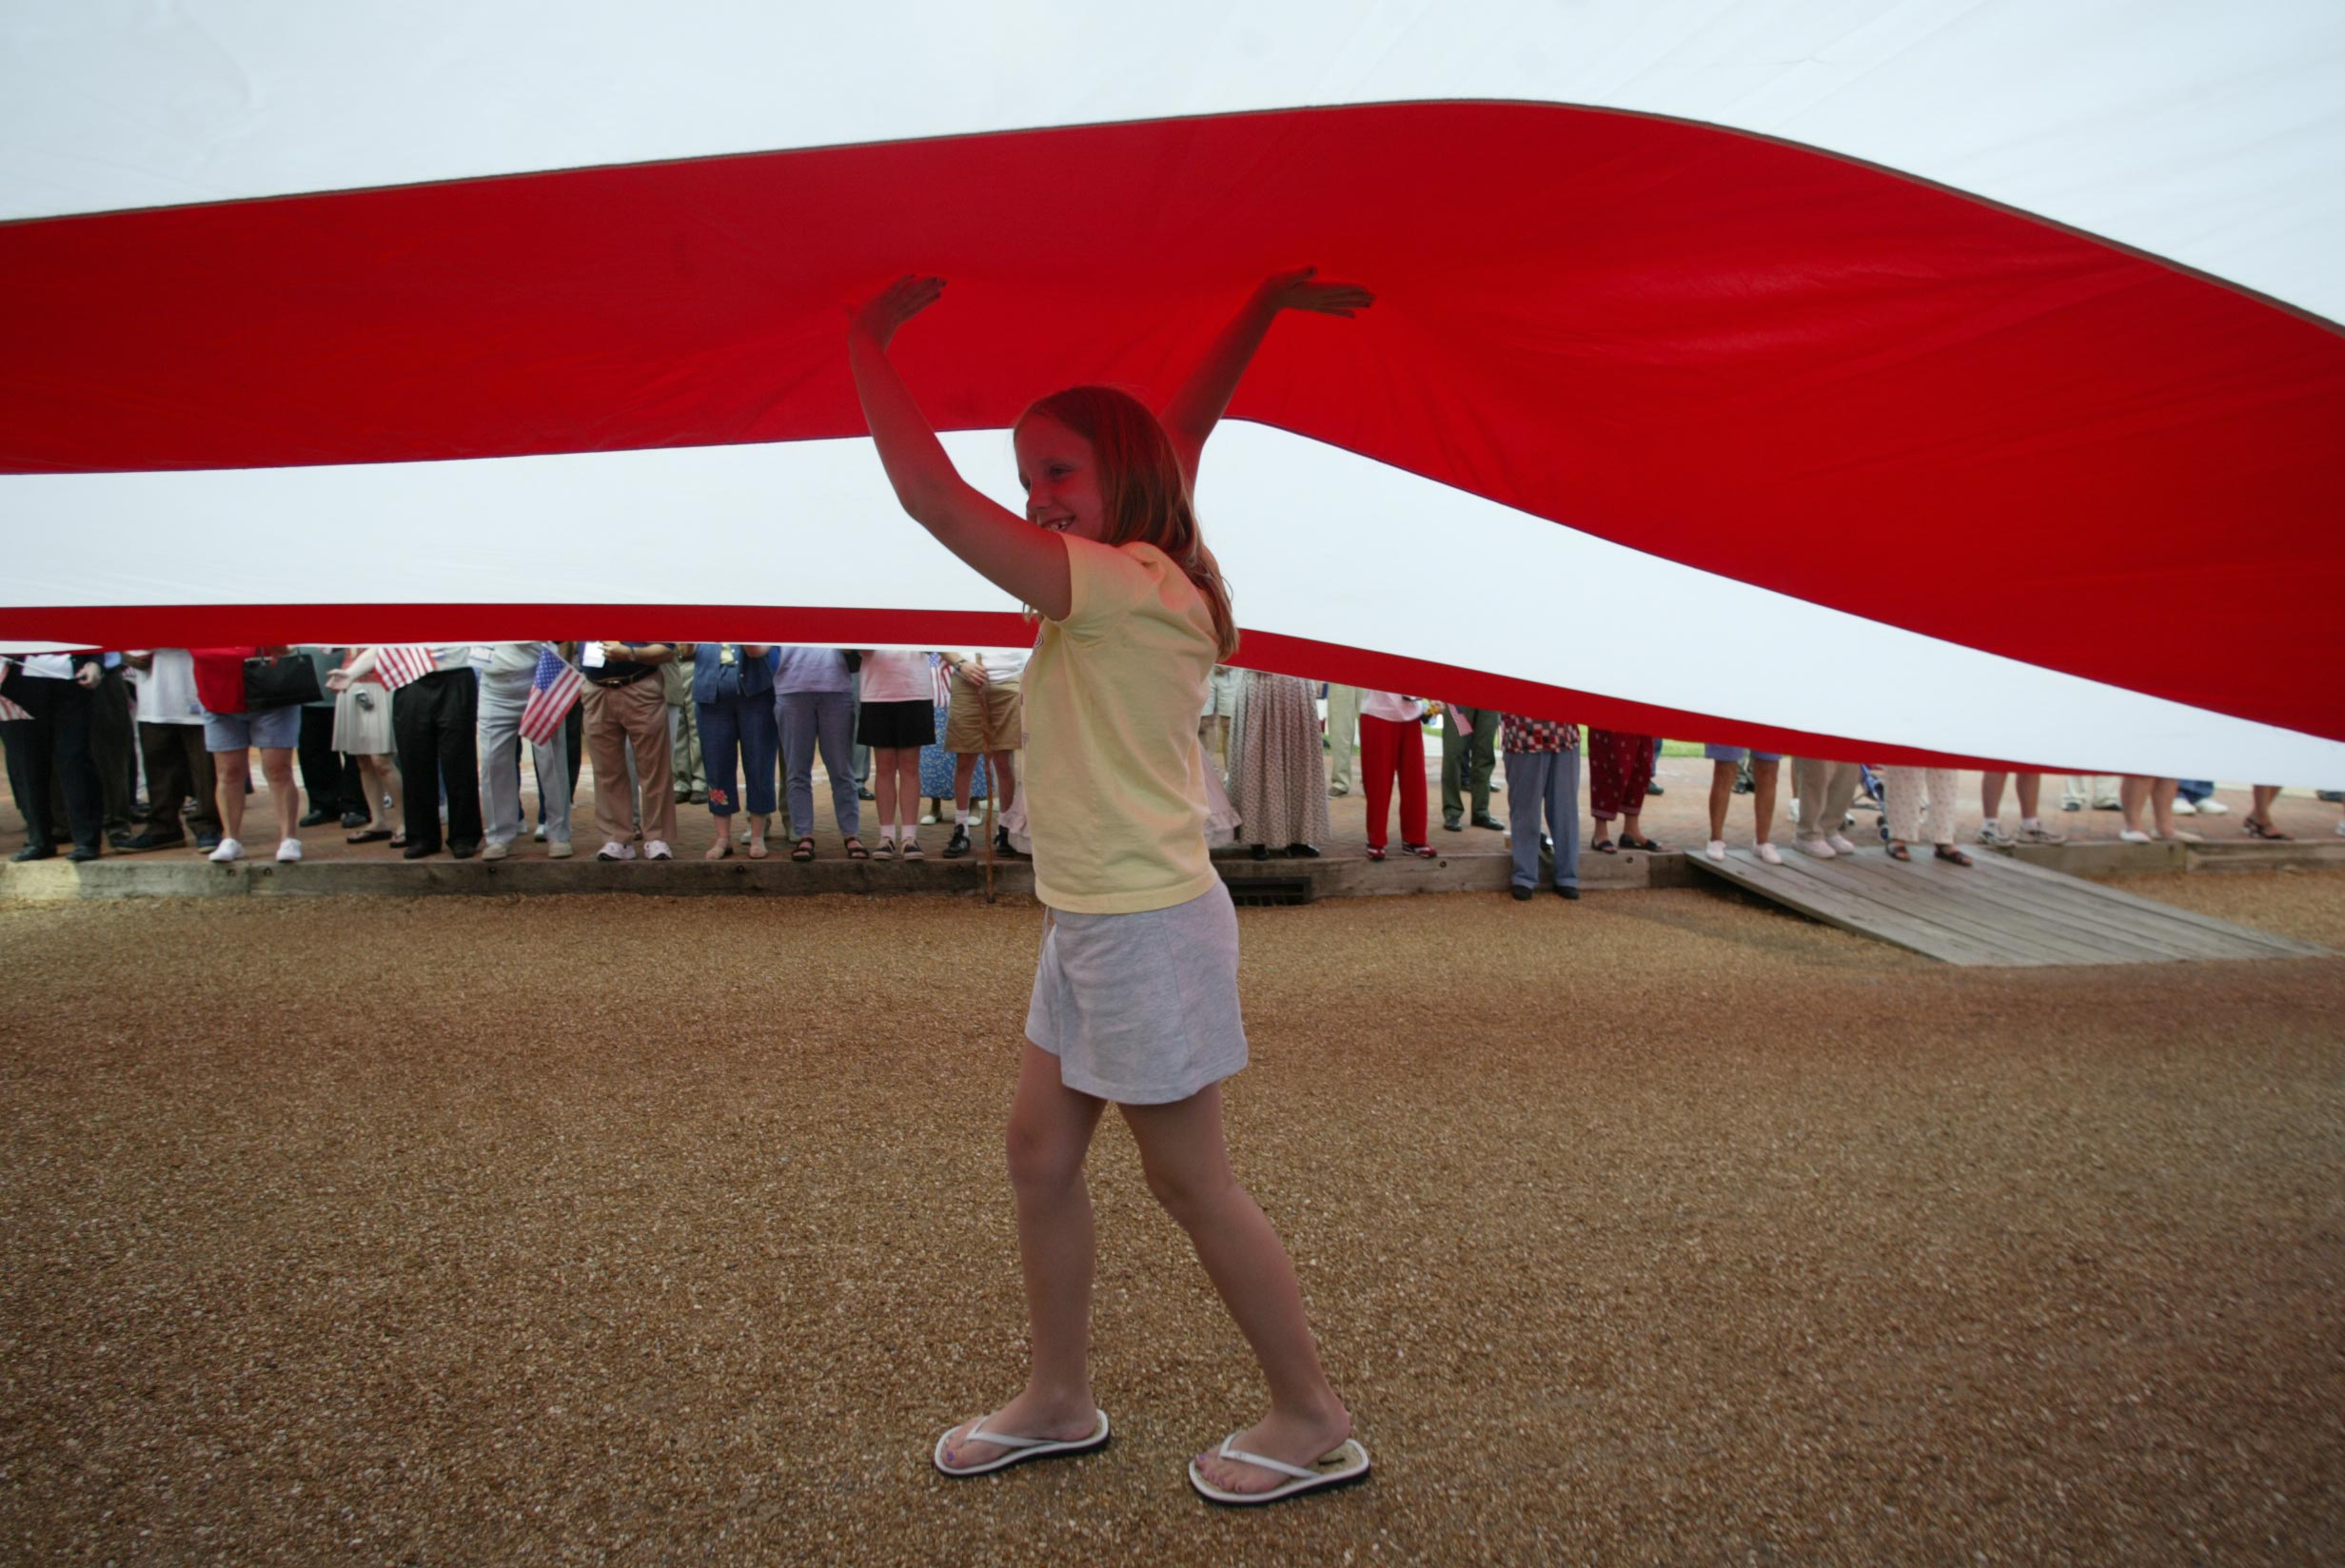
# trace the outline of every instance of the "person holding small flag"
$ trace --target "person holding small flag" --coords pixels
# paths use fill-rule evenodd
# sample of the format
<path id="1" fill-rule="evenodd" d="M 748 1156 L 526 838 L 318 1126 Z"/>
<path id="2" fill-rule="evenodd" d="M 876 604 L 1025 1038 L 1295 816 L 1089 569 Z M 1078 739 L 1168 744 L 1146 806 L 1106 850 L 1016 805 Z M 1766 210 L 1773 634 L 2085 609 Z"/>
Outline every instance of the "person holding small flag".
<path id="1" fill-rule="evenodd" d="M 488 861 L 508 857 L 524 826 L 519 789 L 518 748 L 522 739 L 529 741 L 539 794 L 544 805 L 548 858 L 572 856 L 571 796 L 564 718 L 583 689 L 583 679 L 566 657 L 563 644 L 532 641 L 496 643 L 479 680 L 477 733 L 486 835 L 481 857 Z"/>
<path id="2" fill-rule="evenodd" d="M 409 799 L 403 857 L 413 860 L 438 853 L 443 847 L 442 820 L 433 801 L 435 776 L 446 810 L 445 848 L 455 859 L 468 858 L 479 852 L 483 838 L 479 766 L 476 749 L 480 682 L 472 673 L 470 643 L 424 645 L 381 645 L 365 649 L 338 674 L 345 685 L 373 673 L 392 694 L 392 722 L 399 766 Z"/>

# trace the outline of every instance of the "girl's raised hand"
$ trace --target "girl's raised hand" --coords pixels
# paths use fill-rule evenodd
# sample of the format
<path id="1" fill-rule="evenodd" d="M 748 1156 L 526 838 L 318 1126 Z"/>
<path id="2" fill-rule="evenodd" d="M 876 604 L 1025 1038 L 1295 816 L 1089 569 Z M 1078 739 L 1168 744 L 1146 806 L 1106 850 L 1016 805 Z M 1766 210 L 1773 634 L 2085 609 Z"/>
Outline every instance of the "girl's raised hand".
<path id="1" fill-rule="evenodd" d="M 1261 286 L 1264 299 L 1275 308 L 1308 310 L 1349 318 L 1372 304 L 1375 296 L 1369 290 L 1357 284 L 1317 280 L 1315 266 L 1307 266 L 1271 275 Z"/>
<path id="2" fill-rule="evenodd" d="M 868 335 L 882 350 L 888 345 L 898 327 L 939 299 L 946 284 L 941 278 L 907 274 L 895 281 L 851 314 L 851 333 Z"/>

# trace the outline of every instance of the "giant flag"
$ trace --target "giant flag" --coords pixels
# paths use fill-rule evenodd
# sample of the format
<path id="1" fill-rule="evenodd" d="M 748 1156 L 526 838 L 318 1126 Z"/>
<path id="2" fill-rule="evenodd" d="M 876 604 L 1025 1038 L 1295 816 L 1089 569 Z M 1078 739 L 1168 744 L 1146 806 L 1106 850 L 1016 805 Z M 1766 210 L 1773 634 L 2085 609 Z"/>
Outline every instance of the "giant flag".
<path id="1" fill-rule="evenodd" d="M 1160 402 L 1256 277 L 1302 262 L 1377 291 L 1362 319 L 1281 322 L 1207 453 L 1197 502 L 1231 579 L 1250 664 L 1635 728 L 1876 758 L 1933 755 L 2097 770 L 2345 783 L 2345 9 L 2322 1 L 1606 0 L 1398 8 L 1363 4 L 832 8 L 422 3 L 384 10 L 189 0 L 17 7 L 0 16 L 0 270 L 11 319 L 0 367 L 0 641 L 543 639 L 620 613 L 711 638 L 956 644 L 1015 641 L 1015 610 L 899 517 L 861 431 L 840 345 L 845 304 L 912 268 L 952 278 L 949 298 L 898 339 L 898 363 L 972 480 L 1015 495 L 1004 428 L 1034 396 L 1103 380 Z"/>

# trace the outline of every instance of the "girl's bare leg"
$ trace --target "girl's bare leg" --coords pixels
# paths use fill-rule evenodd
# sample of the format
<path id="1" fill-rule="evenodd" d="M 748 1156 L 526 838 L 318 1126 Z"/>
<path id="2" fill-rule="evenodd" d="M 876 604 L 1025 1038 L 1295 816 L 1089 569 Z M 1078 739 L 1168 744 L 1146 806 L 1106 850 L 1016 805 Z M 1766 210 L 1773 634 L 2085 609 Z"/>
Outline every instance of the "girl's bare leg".
<path id="1" fill-rule="evenodd" d="M 902 822 L 899 837 L 908 841 L 916 838 L 919 823 L 921 798 L 919 784 L 919 763 L 920 752 L 918 748 L 901 748 L 897 751 L 897 795 Z"/>
<path id="2" fill-rule="evenodd" d="M 1092 1433 L 1097 1421 L 1088 1376 L 1089 1320 L 1094 1259 L 1093 1213 L 1083 1174 L 1084 1160 L 1105 1102 L 1064 1087 L 1057 1059 L 1027 1041 L 1007 1133 L 1008 1162 L 1015 1206 L 1033 1355 L 1029 1382 L 1021 1394 L 986 1419 L 989 1429 L 1014 1436 L 1073 1441 Z M 944 1447 L 947 1463 L 967 1467 L 997 1458 L 1005 1450 L 982 1441 L 964 1441 L 972 1421 L 953 1430 Z"/>
<path id="3" fill-rule="evenodd" d="M 1237 1436 L 1239 1449 L 1308 1466 L 1350 1437 L 1350 1417 L 1322 1370 L 1291 1260 L 1269 1222 L 1231 1171 L 1223 1134 L 1221 1098 L 1217 1085 L 1174 1105 L 1119 1107 L 1137 1142 L 1151 1191 L 1190 1236 L 1202 1264 L 1262 1367 L 1271 1393 L 1270 1410 L 1263 1421 Z M 1234 1491 L 1269 1490 L 1289 1478 L 1209 1453 L 1198 1456 L 1199 1468 L 1216 1486 Z"/>
<path id="4" fill-rule="evenodd" d="M 872 752 L 871 779 L 875 794 L 876 813 L 883 840 L 895 840 L 898 813 L 897 749 L 874 747 Z"/>

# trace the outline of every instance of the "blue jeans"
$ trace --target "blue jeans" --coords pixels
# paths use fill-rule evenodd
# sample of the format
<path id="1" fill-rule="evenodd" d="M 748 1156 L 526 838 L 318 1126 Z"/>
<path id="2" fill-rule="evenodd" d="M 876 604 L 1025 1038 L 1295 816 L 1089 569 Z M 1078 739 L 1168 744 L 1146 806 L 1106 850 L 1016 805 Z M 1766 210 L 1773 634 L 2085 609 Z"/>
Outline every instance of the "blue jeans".
<path id="1" fill-rule="evenodd" d="M 776 711 L 763 692 L 752 696 L 732 696 L 696 704 L 703 768 L 708 783 L 709 808 L 713 816 L 727 817 L 744 807 L 753 815 L 771 815 L 776 806 L 776 755 L 779 737 Z M 737 758 L 744 787 L 736 794 Z"/>
<path id="2" fill-rule="evenodd" d="M 1538 887 L 1542 810 L 1554 845 L 1553 878 L 1557 888 L 1576 888 L 1579 849 L 1578 800 L 1580 758 L 1576 749 L 1557 752 L 1508 752 L 1505 756 L 1512 861 L 1511 881 L 1516 887 Z"/>
<path id="3" fill-rule="evenodd" d="M 2178 797 L 2188 801 L 2195 806 L 2214 794 L 2215 786 L 2212 780 L 2178 780 Z"/>
<path id="4" fill-rule="evenodd" d="M 852 764 L 853 694 L 844 691 L 778 693 L 776 710 L 787 779 L 787 797 L 792 825 L 801 837 L 811 833 L 813 823 L 812 763 L 818 742 L 829 778 L 838 826 L 843 836 L 857 836 L 859 827 L 859 803 Z"/>

